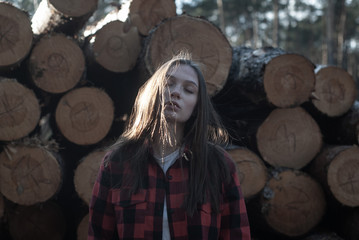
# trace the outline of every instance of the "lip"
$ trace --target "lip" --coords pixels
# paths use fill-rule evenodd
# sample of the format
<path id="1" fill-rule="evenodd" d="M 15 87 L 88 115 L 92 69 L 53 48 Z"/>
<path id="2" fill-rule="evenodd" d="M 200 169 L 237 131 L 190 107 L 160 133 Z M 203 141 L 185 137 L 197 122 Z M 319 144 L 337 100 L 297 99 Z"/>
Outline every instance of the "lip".
<path id="1" fill-rule="evenodd" d="M 177 102 L 173 101 L 169 101 L 165 103 L 165 107 L 168 108 L 176 110 L 177 109 L 181 109 L 181 108 Z"/>

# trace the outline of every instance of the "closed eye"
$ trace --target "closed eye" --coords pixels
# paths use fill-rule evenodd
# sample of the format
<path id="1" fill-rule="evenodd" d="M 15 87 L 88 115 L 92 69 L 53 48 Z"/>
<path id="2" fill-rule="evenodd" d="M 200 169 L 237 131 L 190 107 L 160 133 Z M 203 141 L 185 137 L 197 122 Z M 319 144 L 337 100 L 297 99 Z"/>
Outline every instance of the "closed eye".
<path id="1" fill-rule="evenodd" d="M 191 94 L 195 93 L 194 89 L 190 88 L 185 88 L 185 91 L 189 93 L 193 93 Z"/>

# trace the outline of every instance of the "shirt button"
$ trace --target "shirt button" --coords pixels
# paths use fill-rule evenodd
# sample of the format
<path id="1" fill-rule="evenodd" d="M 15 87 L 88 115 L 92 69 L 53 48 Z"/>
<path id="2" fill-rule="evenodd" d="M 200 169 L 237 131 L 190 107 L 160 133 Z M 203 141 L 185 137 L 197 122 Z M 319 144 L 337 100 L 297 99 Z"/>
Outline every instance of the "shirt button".
<path id="1" fill-rule="evenodd" d="M 173 176 L 172 178 L 172 175 L 168 175 L 167 179 L 168 178 L 170 180 L 172 180 Z"/>

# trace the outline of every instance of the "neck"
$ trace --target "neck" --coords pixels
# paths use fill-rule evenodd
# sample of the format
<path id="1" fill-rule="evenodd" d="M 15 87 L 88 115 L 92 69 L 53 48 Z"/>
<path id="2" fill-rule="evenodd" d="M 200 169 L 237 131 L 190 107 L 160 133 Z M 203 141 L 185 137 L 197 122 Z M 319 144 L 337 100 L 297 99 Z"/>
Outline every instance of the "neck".
<path id="1" fill-rule="evenodd" d="M 155 156 L 160 158 L 168 155 L 173 152 L 180 147 L 181 143 L 182 143 L 183 133 L 183 128 L 177 126 L 172 128 L 171 128 L 169 132 L 170 135 L 171 143 L 167 142 L 163 142 L 160 138 L 156 137 L 153 140 L 153 150 L 154 156 Z"/>

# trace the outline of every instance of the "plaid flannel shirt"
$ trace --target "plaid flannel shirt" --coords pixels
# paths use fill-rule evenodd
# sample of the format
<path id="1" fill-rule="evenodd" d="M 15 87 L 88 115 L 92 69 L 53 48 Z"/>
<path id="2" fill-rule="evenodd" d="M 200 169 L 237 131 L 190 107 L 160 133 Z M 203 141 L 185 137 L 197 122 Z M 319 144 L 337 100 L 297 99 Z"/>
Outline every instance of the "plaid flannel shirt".
<path id="1" fill-rule="evenodd" d="M 174 164 L 170 167 L 165 175 L 161 168 L 152 157 L 148 164 L 147 188 L 139 190 L 136 194 L 129 195 L 129 189 L 113 188 L 110 180 L 126 174 L 126 170 L 119 169 L 117 162 L 109 162 L 106 166 L 102 162 L 97 179 L 94 185 L 92 198 L 89 210 L 90 216 L 88 240 L 119 239 L 162 239 L 162 233 L 164 198 L 166 197 L 167 203 L 168 220 L 171 238 L 176 240 L 193 239 L 222 239 L 251 240 L 250 231 L 246 208 L 236 171 L 235 165 L 227 153 L 225 157 L 230 168 L 231 178 L 230 183 L 222 186 L 223 192 L 221 197 L 220 214 L 212 212 L 210 203 L 206 203 L 198 207 L 198 211 L 192 216 L 188 216 L 182 206 L 186 192 L 186 184 L 188 184 L 188 170 L 189 164 L 184 157 L 179 157 Z"/>

